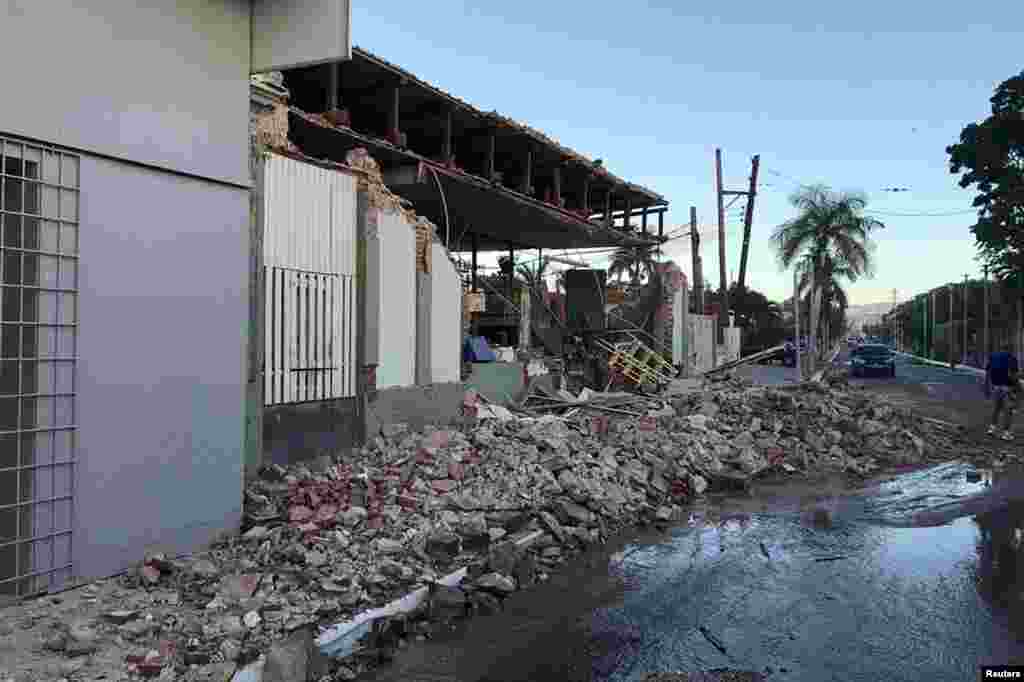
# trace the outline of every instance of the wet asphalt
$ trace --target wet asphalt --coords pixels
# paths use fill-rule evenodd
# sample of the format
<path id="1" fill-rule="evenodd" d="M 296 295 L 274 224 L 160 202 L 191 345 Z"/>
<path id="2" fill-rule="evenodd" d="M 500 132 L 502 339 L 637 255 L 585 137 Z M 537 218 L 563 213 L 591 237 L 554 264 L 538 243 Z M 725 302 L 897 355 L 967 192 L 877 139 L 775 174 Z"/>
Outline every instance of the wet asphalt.
<path id="1" fill-rule="evenodd" d="M 727 669 L 760 671 L 773 681 L 976 680 L 981 664 L 1024 664 L 1024 475 L 1017 471 L 990 472 L 956 462 L 882 479 L 863 489 L 808 495 L 806 490 L 773 496 L 769 504 L 709 504 L 694 508 L 689 523 L 601 549 L 568 565 L 548 582 L 508 599 L 503 614 L 471 620 L 460 630 L 405 649 L 391 667 L 379 671 L 371 679 L 461 682 L 641 681 L 651 672 Z M 975 390 L 968 382 L 942 382 L 955 374 L 943 369 L 900 366 L 896 377 L 933 378 L 954 390 Z"/>

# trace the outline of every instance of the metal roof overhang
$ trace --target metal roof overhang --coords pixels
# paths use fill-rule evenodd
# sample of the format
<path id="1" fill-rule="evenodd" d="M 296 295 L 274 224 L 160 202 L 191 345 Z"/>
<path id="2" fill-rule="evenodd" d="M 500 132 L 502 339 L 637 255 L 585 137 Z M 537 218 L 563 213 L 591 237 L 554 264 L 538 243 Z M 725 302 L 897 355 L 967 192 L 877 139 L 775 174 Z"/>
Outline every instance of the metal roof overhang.
<path id="1" fill-rule="evenodd" d="M 327 126 L 316 118 L 293 109 L 289 117 L 289 138 L 308 156 L 344 163 L 347 151 L 363 146 L 380 165 L 387 185 L 394 193 L 411 202 L 414 210 L 437 226 L 440 236 L 452 251 L 470 251 L 476 235 L 478 251 L 506 251 L 510 249 L 569 249 L 654 246 L 661 241 L 656 237 L 607 227 L 583 219 L 569 212 L 478 177 L 447 168 L 407 150 L 400 149 L 383 140 L 360 134 L 348 128 Z"/>

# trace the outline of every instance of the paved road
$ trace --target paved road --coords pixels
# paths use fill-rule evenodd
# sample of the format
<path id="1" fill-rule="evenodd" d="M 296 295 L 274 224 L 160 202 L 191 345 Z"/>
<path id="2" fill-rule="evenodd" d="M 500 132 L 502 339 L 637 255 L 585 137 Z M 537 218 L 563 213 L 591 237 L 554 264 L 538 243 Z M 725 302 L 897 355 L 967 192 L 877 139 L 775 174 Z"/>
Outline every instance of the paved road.
<path id="1" fill-rule="evenodd" d="M 916 363 L 909 355 L 897 354 L 897 369 L 895 377 L 850 378 L 851 385 L 880 394 L 895 403 L 907 405 L 930 416 L 963 425 L 975 431 L 982 431 L 988 426 L 992 407 L 983 394 L 983 379 L 976 370 L 961 368 L 951 370 L 947 367 Z M 737 369 L 737 374 L 763 385 L 779 385 L 797 382 L 796 370 L 778 365 L 751 365 Z M 843 350 L 835 362 L 841 367 L 849 368 L 849 350 Z M 1019 417 L 1015 429 L 1019 436 L 1024 436 Z"/>

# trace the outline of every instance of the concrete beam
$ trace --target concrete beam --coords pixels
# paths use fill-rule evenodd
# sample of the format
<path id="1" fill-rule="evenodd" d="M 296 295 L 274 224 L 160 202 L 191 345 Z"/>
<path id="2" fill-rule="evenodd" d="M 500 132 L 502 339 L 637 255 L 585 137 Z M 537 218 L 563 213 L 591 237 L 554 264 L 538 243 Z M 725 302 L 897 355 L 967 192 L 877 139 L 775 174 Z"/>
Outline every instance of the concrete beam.
<path id="1" fill-rule="evenodd" d="M 384 183 L 389 187 L 409 186 L 421 182 L 419 178 L 419 168 L 415 165 L 408 165 L 385 171 L 383 174 Z"/>

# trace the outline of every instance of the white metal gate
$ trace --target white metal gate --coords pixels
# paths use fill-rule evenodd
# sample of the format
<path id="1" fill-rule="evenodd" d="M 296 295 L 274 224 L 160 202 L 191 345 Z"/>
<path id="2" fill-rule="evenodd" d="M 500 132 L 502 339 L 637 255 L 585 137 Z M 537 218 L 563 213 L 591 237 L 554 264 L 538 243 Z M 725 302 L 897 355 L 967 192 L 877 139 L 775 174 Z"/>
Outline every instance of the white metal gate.
<path id="1" fill-rule="evenodd" d="M 79 158 L 57 150 L 0 138 L 0 597 L 17 597 L 62 587 L 72 574 L 73 474 L 76 434 L 75 375 L 77 328 Z"/>
<path id="2" fill-rule="evenodd" d="M 351 175 L 271 154 L 263 162 L 263 238 L 265 289 L 265 318 L 264 401 L 266 405 L 320 400 L 355 396 L 357 383 L 356 350 L 356 182 Z"/>

